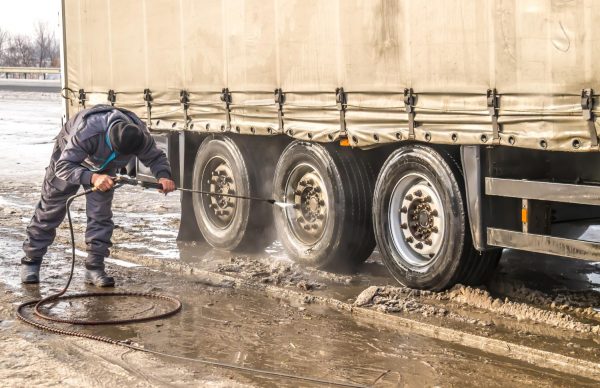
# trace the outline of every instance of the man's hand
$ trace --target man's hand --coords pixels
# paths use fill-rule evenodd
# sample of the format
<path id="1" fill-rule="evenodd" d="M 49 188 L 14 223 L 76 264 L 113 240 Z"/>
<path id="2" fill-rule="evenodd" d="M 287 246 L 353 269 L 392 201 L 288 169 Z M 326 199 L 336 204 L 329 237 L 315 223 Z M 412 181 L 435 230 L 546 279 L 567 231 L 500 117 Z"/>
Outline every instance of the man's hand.
<path id="1" fill-rule="evenodd" d="M 104 192 L 111 190 L 114 186 L 114 182 L 112 178 L 110 176 L 103 174 L 98 174 L 94 173 L 92 176 L 91 181 L 92 185 L 97 189 Z"/>
<path id="2" fill-rule="evenodd" d="M 170 179 L 166 178 L 160 178 L 158 182 L 162 185 L 163 189 L 158 191 L 165 194 L 176 190 L 174 189 L 176 189 L 174 181 Z"/>

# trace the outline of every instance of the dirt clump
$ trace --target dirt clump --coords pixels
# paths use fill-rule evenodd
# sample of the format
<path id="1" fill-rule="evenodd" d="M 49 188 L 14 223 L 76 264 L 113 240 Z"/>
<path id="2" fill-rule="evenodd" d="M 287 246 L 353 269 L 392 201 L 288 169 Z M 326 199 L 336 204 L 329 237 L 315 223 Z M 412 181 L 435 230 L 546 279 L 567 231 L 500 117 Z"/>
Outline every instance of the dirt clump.
<path id="1" fill-rule="evenodd" d="M 268 263 L 246 257 L 232 257 L 228 263 L 217 265 L 217 272 L 224 273 L 233 273 L 243 278 L 258 280 L 260 283 L 281 286 L 290 286 L 299 288 L 305 291 L 308 291 L 325 288 L 324 284 L 319 282 L 307 279 L 305 273 L 294 264 L 281 261 L 275 261 Z"/>

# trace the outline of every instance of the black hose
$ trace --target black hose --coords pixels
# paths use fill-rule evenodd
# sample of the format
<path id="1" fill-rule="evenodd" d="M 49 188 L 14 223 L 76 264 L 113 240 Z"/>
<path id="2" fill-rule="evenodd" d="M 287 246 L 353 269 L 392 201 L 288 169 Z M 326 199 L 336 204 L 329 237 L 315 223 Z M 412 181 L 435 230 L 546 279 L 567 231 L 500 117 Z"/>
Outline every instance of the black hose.
<path id="1" fill-rule="evenodd" d="M 241 366 L 224 362 L 180 356 L 147 349 L 139 345 L 134 344 L 129 341 L 121 341 L 109 337 L 89 334 L 78 331 L 58 328 L 27 317 L 23 313 L 26 307 L 32 306 L 35 315 L 44 320 L 75 325 L 100 325 L 137 323 L 166 318 L 176 314 L 182 310 L 182 302 L 174 297 L 160 294 L 141 292 L 115 292 L 111 293 L 93 292 L 65 295 L 71 283 L 74 272 L 76 255 L 75 250 L 75 238 L 70 209 L 73 199 L 86 195 L 96 190 L 92 188 L 69 197 L 66 202 L 67 215 L 70 233 L 72 253 L 70 273 L 66 284 L 61 291 L 43 298 L 22 303 L 17 307 L 16 314 L 20 320 L 39 329 L 58 334 L 79 337 L 112 344 L 147 353 L 176 359 L 197 362 L 202 364 L 247 372 L 251 373 L 309 382 L 317 384 L 358 388 L 366 387 L 365 385 L 343 382 L 330 381 L 313 377 L 296 375 L 290 373 L 267 370 Z M 63 319 L 50 316 L 40 311 L 41 306 L 52 302 L 83 298 L 100 297 L 120 297 L 121 296 L 163 300 L 172 303 L 174 308 L 164 313 L 138 318 L 132 318 L 112 320 L 83 320 Z M 114 190 L 122 185 L 117 183 Z M 245 199 L 255 199 L 249 197 Z"/>

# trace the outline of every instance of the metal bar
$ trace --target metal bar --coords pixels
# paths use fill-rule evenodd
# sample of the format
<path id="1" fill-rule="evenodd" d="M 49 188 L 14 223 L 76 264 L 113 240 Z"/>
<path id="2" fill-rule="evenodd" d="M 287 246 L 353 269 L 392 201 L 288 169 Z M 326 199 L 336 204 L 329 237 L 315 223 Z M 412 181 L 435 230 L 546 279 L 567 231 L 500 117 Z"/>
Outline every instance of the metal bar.
<path id="1" fill-rule="evenodd" d="M 485 194 L 489 195 L 518 198 L 579 204 L 600 206 L 600 186 L 556 183 L 548 182 L 485 177 Z"/>
<path id="2" fill-rule="evenodd" d="M 43 74 L 41 73 L 50 74 L 60 74 L 61 70 L 60 68 L 36 67 L 0 67 L 0 73 L 36 73 Z"/>
<path id="3" fill-rule="evenodd" d="M 60 56 L 61 60 L 60 67 L 59 71 L 61 75 L 61 94 L 66 92 L 63 90 L 69 86 L 68 82 L 67 59 L 66 22 L 65 9 L 66 7 L 65 0 L 61 0 L 60 17 L 61 24 L 60 47 Z M 63 118 L 63 123 L 65 123 L 69 120 L 70 116 L 69 108 L 71 100 L 65 99 L 67 98 L 62 98 Z"/>
<path id="4" fill-rule="evenodd" d="M 487 236 L 488 244 L 506 248 L 518 249 L 527 251 L 593 261 L 600 261 L 600 243 L 595 242 L 542 235 L 492 228 L 487 228 Z"/>

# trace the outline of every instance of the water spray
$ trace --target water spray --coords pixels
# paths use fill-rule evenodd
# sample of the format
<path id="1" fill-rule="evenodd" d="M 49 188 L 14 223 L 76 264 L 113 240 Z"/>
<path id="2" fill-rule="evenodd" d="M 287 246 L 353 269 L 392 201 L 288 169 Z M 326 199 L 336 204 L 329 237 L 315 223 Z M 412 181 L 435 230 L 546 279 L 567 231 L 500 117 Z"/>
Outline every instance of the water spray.
<path id="1" fill-rule="evenodd" d="M 284 202 L 276 201 L 275 199 L 238 195 L 199 190 L 180 188 L 176 188 L 177 191 L 187 192 L 211 196 L 219 196 L 254 201 L 265 202 L 278 207 L 285 208 L 294 205 Z M 131 185 L 160 190 L 163 190 L 162 184 L 157 182 L 152 182 L 142 181 L 132 177 L 124 175 L 118 175 L 112 179 L 117 183 Z"/>

